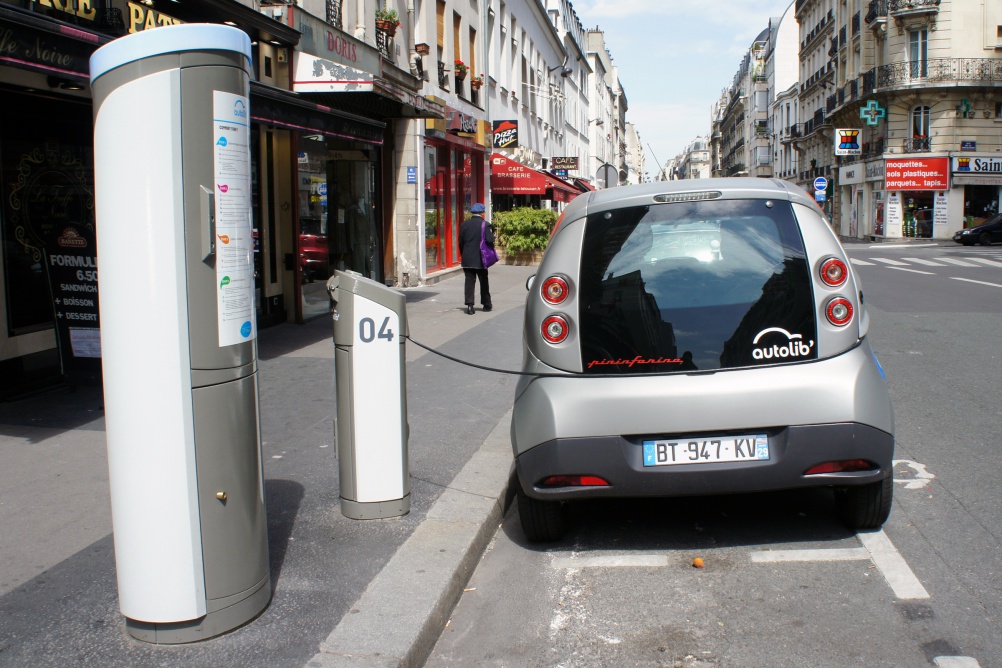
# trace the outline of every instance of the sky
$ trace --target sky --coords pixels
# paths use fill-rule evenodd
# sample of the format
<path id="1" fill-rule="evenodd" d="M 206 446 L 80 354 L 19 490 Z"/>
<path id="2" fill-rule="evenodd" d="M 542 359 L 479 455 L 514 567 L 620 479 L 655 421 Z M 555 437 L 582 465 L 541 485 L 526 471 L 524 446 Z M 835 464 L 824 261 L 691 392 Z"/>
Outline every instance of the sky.
<path id="1" fill-rule="evenodd" d="M 768 18 L 782 16 L 792 0 L 570 0 L 585 30 L 599 28 L 605 32 L 606 45 L 619 71 L 619 77 L 628 102 L 627 121 L 635 125 L 646 153 L 646 170 L 652 180 L 667 160 L 676 156 L 697 136 L 709 134 L 712 105 L 720 98 L 722 90 L 729 87 L 744 55 L 757 35 L 768 26 Z"/>

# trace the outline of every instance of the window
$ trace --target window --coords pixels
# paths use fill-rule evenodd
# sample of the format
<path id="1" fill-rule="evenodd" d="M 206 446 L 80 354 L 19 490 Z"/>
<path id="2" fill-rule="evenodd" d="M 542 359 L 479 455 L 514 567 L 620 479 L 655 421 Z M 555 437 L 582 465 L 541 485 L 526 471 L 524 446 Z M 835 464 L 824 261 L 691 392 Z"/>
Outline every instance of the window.
<path id="1" fill-rule="evenodd" d="M 930 107 L 926 106 L 918 106 L 912 109 L 911 117 L 912 121 L 912 132 L 913 138 L 920 139 L 918 138 L 927 139 L 930 135 Z"/>
<path id="2" fill-rule="evenodd" d="M 928 77 L 928 31 L 924 29 L 909 32 L 909 51 L 908 55 L 909 69 L 911 78 Z"/>
<path id="3" fill-rule="evenodd" d="M 637 356 L 666 359 L 668 366 L 652 364 L 641 371 L 661 372 L 678 369 L 673 360 L 680 358 L 689 362 L 681 370 L 709 370 L 745 366 L 752 357 L 751 343 L 756 333 L 775 326 L 802 337 L 805 343 L 816 339 L 814 298 L 803 242 L 790 204 L 775 206 L 762 200 L 655 204 L 588 216 L 582 249 L 580 291 L 582 360 L 587 373 L 637 373 L 637 368 L 593 364 L 594 360 L 631 359 Z M 789 361 L 762 359 L 761 364 Z M 815 357 L 813 346 L 805 358 Z"/>

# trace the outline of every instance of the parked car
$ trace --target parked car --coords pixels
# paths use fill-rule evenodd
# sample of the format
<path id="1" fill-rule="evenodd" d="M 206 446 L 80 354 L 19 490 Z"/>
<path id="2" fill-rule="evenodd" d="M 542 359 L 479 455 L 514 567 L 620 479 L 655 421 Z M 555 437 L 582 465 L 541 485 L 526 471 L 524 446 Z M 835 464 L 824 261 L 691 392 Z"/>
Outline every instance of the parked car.
<path id="1" fill-rule="evenodd" d="M 986 221 L 978 226 L 962 230 L 958 232 L 954 235 L 953 240 L 966 246 L 975 244 L 976 243 L 987 246 L 994 242 L 1002 241 L 1002 212 L 990 218 Z"/>
<path id="2" fill-rule="evenodd" d="M 329 276 L 328 238 L 320 219 L 303 217 L 300 221 L 300 247 L 299 251 L 302 282 L 307 283 L 313 280 L 326 280 Z"/>
<path id="3" fill-rule="evenodd" d="M 840 516 L 850 528 L 877 528 L 887 519 L 892 502 L 893 412 L 884 375 L 866 337 L 869 320 L 860 289 L 844 250 L 817 206 L 800 189 L 779 180 L 711 179 L 653 183 L 600 190 L 577 197 L 564 212 L 529 288 L 525 314 L 523 372 L 516 390 L 511 431 L 518 481 L 516 492 L 522 527 L 530 541 L 558 540 L 567 530 L 566 503 L 588 498 L 711 495 L 819 486 L 833 487 Z"/>

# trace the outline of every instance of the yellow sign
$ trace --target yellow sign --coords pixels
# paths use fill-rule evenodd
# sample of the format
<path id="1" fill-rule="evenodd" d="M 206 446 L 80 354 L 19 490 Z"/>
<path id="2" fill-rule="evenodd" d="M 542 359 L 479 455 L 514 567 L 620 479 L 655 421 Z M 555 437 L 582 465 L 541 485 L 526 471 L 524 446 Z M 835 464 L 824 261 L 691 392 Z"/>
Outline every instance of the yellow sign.
<path id="1" fill-rule="evenodd" d="M 128 32 L 131 34 L 163 26 L 184 24 L 185 22 L 141 4 L 130 2 L 128 3 L 129 13 L 129 28 Z M 54 2 L 58 0 L 51 0 Z"/>
<path id="2" fill-rule="evenodd" d="M 96 13 L 96 9 L 92 8 L 93 0 L 32 0 L 40 6 L 47 7 L 88 20 L 94 20 Z"/>

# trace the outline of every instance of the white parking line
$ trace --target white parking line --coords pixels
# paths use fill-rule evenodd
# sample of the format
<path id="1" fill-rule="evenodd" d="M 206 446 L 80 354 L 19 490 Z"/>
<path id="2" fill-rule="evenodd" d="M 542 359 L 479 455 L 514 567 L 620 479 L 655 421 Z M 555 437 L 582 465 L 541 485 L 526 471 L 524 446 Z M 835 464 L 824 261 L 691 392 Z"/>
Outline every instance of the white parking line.
<path id="1" fill-rule="evenodd" d="M 751 554 L 751 561 L 757 563 L 799 562 L 810 561 L 833 561 L 870 560 L 870 553 L 864 548 L 843 548 L 839 549 L 814 549 L 792 550 L 782 550 L 755 552 Z"/>
<path id="2" fill-rule="evenodd" d="M 971 257 L 967 258 L 974 262 L 976 262 L 995 267 L 1002 267 L 1002 262 L 997 261 L 983 258 L 977 258 Z"/>
<path id="3" fill-rule="evenodd" d="M 889 268 L 896 270 L 927 275 L 936 275 L 932 272 L 923 271 L 902 267 L 894 266 Z"/>
<path id="4" fill-rule="evenodd" d="M 951 258 L 938 258 L 944 262 L 952 264 L 959 266 L 968 267 L 975 267 L 980 266 L 963 260 L 962 260 Z"/>
<path id="5" fill-rule="evenodd" d="M 1002 288 L 1002 284 L 993 283 L 989 282 L 970 279 L 958 277 L 949 277 L 953 280 L 963 281 L 966 282 L 979 284 L 989 286 Z"/>
<path id="6" fill-rule="evenodd" d="M 961 656 L 938 656 L 933 659 L 934 665 L 938 668 L 980 668 L 979 662 L 975 659 L 971 657 Z"/>
<path id="7" fill-rule="evenodd" d="M 882 258 L 876 257 L 878 258 L 868 258 L 870 259 L 879 262 L 894 266 L 907 266 L 907 263 L 898 261 L 899 260 L 894 260 L 886 258 Z"/>
<path id="8" fill-rule="evenodd" d="M 874 266 L 874 263 L 859 259 L 854 258 L 850 258 L 850 262 L 854 265 L 859 266 Z"/>
<path id="9" fill-rule="evenodd" d="M 869 553 L 871 558 L 899 599 L 925 599 L 930 598 L 929 594 L 914 574 L 900 553 L 883 531 L 879 531 L 859 533 L 858 538 Z"/>
<path id="10" fill-rule="evenodd" d="M 947 266 L 939 262 L 920 258 L 907 257 L 902 259 L 919 264 L 929 266 L 938 267 Z"/>
<path id="11" fill-rule="evenodd" d="M 588 556 L 555 556 L 552 561 L 551 566 L 556 569 L 575 568 L 604 567 L 663 567 L 668 565 L 668 556 L 652 554 L 628 555 L 596 555 L 592 554 Z"/>

